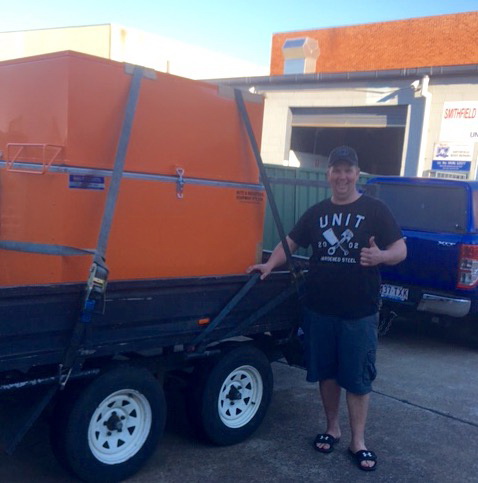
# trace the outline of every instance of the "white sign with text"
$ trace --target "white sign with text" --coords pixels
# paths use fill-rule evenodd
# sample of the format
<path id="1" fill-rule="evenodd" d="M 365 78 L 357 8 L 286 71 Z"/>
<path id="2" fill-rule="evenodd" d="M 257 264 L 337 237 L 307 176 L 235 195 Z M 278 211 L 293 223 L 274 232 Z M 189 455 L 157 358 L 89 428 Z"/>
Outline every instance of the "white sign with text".
<path id="1" fill-rule="evenodd" d="M 478 142 L 478 101 L 457 101 L 455 102 L 445 102 L 442 114 L 440 136 L 440 140 L 444 142 L 474 143 Z"/>

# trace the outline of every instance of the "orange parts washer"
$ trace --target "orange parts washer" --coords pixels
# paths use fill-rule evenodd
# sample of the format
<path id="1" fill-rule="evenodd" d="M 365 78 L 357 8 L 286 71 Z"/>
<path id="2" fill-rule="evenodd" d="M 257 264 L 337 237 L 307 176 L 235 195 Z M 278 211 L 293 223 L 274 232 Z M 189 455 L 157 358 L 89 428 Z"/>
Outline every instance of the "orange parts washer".
<path id="1" fill-rule="evenodd" d="M 259 181 L 258 170 L 231 92 L 214 85 L 155 72 L 155 79 L 143 78 L 106 257 L 111 280 L 216 275 L 243 273 L 248 265 L 255 262 L 261 251 L 265 196 Z M 0 171 L 0 239 L 95 249 L 131 79 L 122 64 L 82 54 L 64 52 L 0 63 L 0 149 L 3 154 Z M 87 280 L 91 256 L 55 256 L 0 250 L 0 286 L 63 283 Z M 262 123 L 263 101 L 251 100 L 245 103 L 258 141 Z"/>

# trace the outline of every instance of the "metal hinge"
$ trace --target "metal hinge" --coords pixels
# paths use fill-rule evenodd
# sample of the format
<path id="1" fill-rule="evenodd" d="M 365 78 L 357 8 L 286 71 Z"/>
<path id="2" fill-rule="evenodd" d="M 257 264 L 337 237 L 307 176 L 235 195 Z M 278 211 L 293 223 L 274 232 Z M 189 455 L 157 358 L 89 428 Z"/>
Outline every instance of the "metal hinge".
<path id="1" fill-rule="evenodd" d="M 184 188 L 184 184 L 185 184 L 183 176 L 185 172 L 183 168 L 176 168 L 176 172 L 178 176 L 178 179 L 176 185 L 176 190 L 177 198 L 182 199 L 184 196 L 184 192 L 183 194 Z"/>

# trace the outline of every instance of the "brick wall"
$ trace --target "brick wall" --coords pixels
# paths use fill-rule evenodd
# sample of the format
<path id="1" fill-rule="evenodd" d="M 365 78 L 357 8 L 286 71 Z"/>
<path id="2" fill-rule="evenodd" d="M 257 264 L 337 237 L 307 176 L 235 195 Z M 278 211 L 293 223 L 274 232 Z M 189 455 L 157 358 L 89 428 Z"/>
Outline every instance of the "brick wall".
<path id="1" fill-rule="evenodd" d="M 271 75 L 283 75 L 282 47 L 286 39 L 307 36 L 318 40 L 320 53 L 317 63 L 316 72 L 364 71 L 447 65 L 478 64 L 478 12 L 474 12 L 428 17 L 343 27 L 274 34 L 272 41 L 271 64 Z"/>

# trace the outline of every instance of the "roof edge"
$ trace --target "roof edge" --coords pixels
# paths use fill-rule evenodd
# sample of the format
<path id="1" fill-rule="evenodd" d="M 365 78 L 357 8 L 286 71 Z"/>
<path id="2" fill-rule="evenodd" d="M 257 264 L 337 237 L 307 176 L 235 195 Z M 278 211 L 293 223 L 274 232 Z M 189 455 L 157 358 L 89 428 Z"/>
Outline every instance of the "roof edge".
<path id="1" fill-rule="evenodd" d="M 308 74 L 293 74 L 278 76 L 265 76 L 234 78 L 210 79 L 205 80 L 209 82 L 228 84 L 263 85 L 276 85 L 298 83 L 337 82 L 368 80 L 374 79 L 407 78 L 413 78 L 427 75 L 431 77 L 478 75 L 478 64 L 465 64 L 467 65 L 436 66 L 413 68 L 407 68 L 387 70 L 361 71 L 337 72 L 327 72 Z"/>

